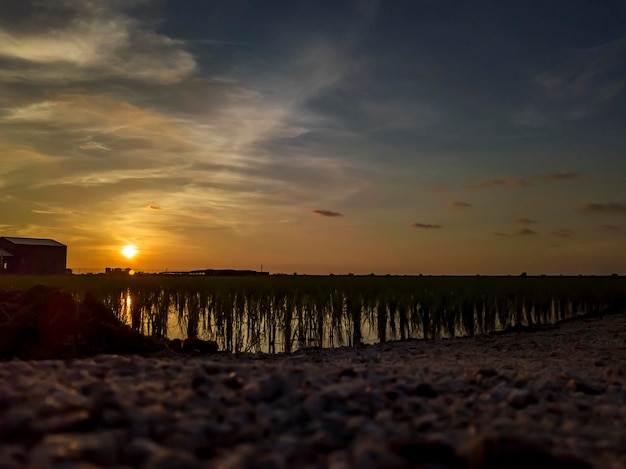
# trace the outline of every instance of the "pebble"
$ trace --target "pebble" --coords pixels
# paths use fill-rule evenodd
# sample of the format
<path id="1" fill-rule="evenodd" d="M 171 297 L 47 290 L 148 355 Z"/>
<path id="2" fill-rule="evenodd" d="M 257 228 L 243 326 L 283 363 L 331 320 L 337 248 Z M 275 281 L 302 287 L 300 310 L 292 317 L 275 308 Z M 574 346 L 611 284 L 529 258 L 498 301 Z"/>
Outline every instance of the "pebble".
<path id="1" fill-rule="evenodd" d="M 513 407 L 517 409 L 521 409 L 532 403 L 536 402 L 536 399 L 531 391 L 527 389 L 512 389 L 509 393 L 507 397 L 507 402 Z"/>
<path id="2" fill-rule="evenodd" d="M 626 353 L 622 339 L 626 331 L 626 317 L 617 315 L 589 323 L 570 322 L 554 329 L 532 333 L 532 343 L 519 334 L 442 341 L 407 341 L 355 349 L 309 350 L 304 353 L 269 355 L 250 354 L 173 357 L 99 356 L 86 359 L 0 362 L 0 468 L 128 467 L 163 468 L 305 468 L 362 469 L 424 467 L 450 469 L 503 467 L 626 468 Z"/>

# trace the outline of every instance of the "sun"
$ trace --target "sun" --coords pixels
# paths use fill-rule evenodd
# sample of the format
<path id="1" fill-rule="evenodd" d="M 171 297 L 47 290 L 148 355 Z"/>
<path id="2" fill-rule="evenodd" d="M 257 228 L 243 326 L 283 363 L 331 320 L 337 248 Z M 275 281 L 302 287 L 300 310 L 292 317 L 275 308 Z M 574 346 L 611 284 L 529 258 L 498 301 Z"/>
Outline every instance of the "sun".
<path id="1" fill-rule="evenodd" d="M 136 255 L 138 251 L 136 247 L 132 245 L 128 245 L 128 246 L 123 247 L 121 251 L 122 254 L 129 259 L 133 258 Z"/>

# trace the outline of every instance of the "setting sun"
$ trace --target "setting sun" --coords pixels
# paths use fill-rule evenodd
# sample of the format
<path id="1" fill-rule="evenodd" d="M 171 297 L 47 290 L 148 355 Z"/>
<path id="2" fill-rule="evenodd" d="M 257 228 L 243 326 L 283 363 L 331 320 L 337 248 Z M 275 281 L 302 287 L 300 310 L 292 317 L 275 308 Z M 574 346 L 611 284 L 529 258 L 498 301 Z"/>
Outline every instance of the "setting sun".
<path id="1" fill-rule="evenodd" d="M 134 257 L 137 253 L 138 252 L 135 246 L 129 245 L 122 248 L 121 253 L 126 257 L 130 259 Z"/>

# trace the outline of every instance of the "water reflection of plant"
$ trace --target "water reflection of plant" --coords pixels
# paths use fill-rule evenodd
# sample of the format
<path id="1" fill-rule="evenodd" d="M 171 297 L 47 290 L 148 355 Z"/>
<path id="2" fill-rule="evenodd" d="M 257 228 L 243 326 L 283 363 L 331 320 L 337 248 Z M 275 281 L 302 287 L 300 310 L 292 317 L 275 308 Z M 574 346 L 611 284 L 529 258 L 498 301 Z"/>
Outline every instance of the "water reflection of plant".
<path id="1" fill-rule="evenodd" d="M 258 278 L 230 278 L 136 275 L 132 277 L 88 276 L 4 278 L 10 288 L 25 289 L 38 282 L 58 286 L 81 297 L 89 290 L 136 330 L 148 335 L 176 337 L 197 337 L 216 340 L 222 349 L 237 351 L 288 351 L 307 346 L 327 347 L 410 338 L 435 338 L 482 333 L 519 325 L 547 324 L 583 313 L 626 304 L 626 282 L 624 278 L 590 277 L 338 277 L 277 276 Z"/>

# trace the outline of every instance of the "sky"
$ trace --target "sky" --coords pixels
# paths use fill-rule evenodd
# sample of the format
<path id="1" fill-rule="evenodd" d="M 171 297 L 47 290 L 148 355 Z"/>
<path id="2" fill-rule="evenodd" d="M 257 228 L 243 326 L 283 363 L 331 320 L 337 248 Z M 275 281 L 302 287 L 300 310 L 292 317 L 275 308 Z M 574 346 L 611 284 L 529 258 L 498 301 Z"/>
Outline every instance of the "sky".
<path id="1" fill-rule="evenodd" d="M 68 266 L 77 272 L 108 267 L 129 267 L 142 271 L 236 268 L 290 273 L 425 274 L 626 274 L 626 0 L 483 1 L 413 0 L 321 0 L 316 2 L 287 0 L 1 0 L 0 5 L 0 235 L 57 239 L 68 246 Z M 121 254 L 124 246 L 134 246 L 138 253 L 130 259 Z"/>

